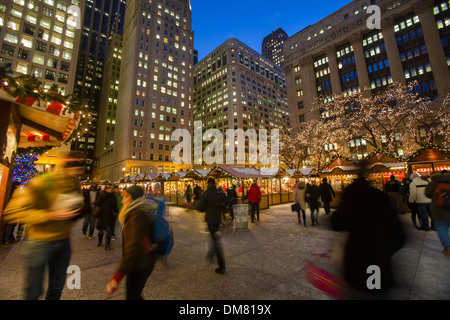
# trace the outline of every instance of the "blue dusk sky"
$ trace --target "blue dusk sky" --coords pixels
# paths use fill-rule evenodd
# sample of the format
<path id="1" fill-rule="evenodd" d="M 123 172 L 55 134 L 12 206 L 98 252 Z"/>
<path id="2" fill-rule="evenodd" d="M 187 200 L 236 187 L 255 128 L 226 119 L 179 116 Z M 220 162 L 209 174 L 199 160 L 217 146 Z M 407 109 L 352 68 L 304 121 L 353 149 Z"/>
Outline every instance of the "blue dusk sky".
<path id="1" fill-rule="evenodd" d="M 353 1 L 347 0 L 323 0 L 319 1 L 309 0 L 277 0 L 273 1 L 265 0 L 229 0 L 225 1 L 209 0 L 190 0 L 192 9 L 192 29 L 194 33 L 194 47 L 199 53 L 199 61 L 214 50 L 229 38 L 235 38 L 260 53 L 263 38 L 279 28 L 283 29 L 289 37 L 310 25 L 314 24 Z"/>

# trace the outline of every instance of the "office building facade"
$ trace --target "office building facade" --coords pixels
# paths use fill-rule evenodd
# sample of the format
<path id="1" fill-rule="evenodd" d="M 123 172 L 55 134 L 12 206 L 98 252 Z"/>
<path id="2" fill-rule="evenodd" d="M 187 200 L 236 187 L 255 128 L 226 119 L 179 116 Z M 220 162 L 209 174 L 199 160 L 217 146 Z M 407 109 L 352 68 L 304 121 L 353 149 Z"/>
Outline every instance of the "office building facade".
<path id="1" fill-rule="evenodd" d="M 263 39 L 261 50 L 262 55 L 273 62 L 278 66 L 283 67 L 284 61 L 284 42 L 289 38 L 287 34 L 283 29 L 279 28 Z"/>
<path id="2" fill-rule="evenodd" d="M 191 169 L 191 164 L 175 165 L 171 160 L 172 148 L 179 143 L 171 140 L 172 133 L 177 129 L 184 129 L 192 131 L 192 74 L 194 61 L 193 36 L 191 29 L 191 10 L 189 1 L 183 0 L 162 1 L 152 0 L 128 0 L 126 8 L 123 46 L 117 103 L 114 143 L 101 151 L 99 172 L 101 177 L 114 181 L 125 175 L 142 174 L 146 172 L 168 172 Z"/>
<path id="3" fill-rule="evenodd" d="M 232 38 L 225 42 L 196 64 L 194 71 L 194 119 L 197 123 L 201 123 L 201 129 L 202 135 L 211 129 L 219 130 L 224 138 L 224 149 L 218 151 L 223 163 L 238 165 L 237 159 L 227 159 L 225 152 L 228 146 L 225 140 L 227 129 L 242 129 L 245 133 L 250 129 L 255 129 L 258 135 L 260 129 L 266 129 L 270 135 L 270 129 L 277 129 L 289 126 L 289 121 L 286 81 L 283 69 L 261 55 L 240 41 Z M 206 150 L 211 141 L 197 139 L 194 143 L 194 148 Z M 245 144 L 245 166 L 254 166 L 249 164 L 249 154 L 251 141 L 247 140 Z M 194 163 L 200 167 L 212 167 L 200 159 L 195 159 Z M 235 156 L 239 150 L 235 145 Z M 194 130 L 200 130 L 197 126 Z M 261 166 L 258 162 L 257 167 Z"/>

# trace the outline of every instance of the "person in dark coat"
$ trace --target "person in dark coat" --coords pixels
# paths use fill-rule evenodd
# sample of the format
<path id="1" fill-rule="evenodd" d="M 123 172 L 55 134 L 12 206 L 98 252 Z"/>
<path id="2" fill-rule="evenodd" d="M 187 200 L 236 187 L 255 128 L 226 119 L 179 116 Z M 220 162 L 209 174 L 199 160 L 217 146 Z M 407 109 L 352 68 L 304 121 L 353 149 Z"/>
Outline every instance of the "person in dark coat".
<path id="1" fill-rule="evenodd" d="M 233 205 L 237 204 L 237 197 L 236 186 L 234 185 L 232 185 L 232 187 L 227 189 L 227 206 L 229 211 L 232 218 L 233 219 L 234 219 L 233 206 Z"/>
<path id="2" fill-rule="evenodd" d="M 196 207 L 198 202 L 200 199 L 203 192 L 203 191 L 200 185 L 197 184 L 194 189 L 193 191 L 194 195 L 194 206 Z"/>
<path id="3" fill-rule="evenodd" d="M 402 209 L 402 201 L 401 186 L 400 182 L 396 179 L 394 175 L 391 175 L 390 179 L 385 185 L 385 191 L 388 195 L 390 199 L 397 211 L 397 213 L 401 213 Z"/>
<path id="4" fill-rule="evenodd" d="M 323 178 L 322 183 L 319 187 L 321 200 L 323 203 L 324 209 L 326 214 L 328 215 L 331 211 L 330 204 L 335 196 L 335 193 L 331 185 L 327 182 L 327 178 Z"/>
<path id="5" fill-rule="evenodd" d="M 83 208 L 83 212 L 84 220 L 82 227 L 82 231 L 84 238 L 88 234 L 89 239 L 93 239 L 94 229 L 95 231 L 96 215 L 95 203 L 99 193 L 98 187 L 96 183 L 92 183 L 91 187 L 87 190 L 85 190 L 84 195 L 85 204 Z"/>
<path id="6" fill-rule="evenodd" d="M 111 241 L 113 234 L 116 218 L 115 214 L 118 214 L 117 198 L 116 197 L 111 186 L 108 185 L 103 192 L 99 194 L 95 204 L 99 209 L 96 228 L 99 230 L 98 235 L 98 248 L 102 245 L 103 236 L 106 231 L 105 246 L 105 250 L 111 250 Z"/>
<path id="7" fill-rule="evenodd" d="M 119 221 L 122 225 L 122 257 L 119 268 L 109 282 L 106 288 L 106 293 L 111 296 L 117 289 L 122 279 L 126 276 L 126 300 L 143 300 L 141 294 L 146 283 L 153 270 L 158 258 L 152 251 L 152 242 L 154 229 L 153 224 L 154 219 L 158 206 L 154 201 L 144 198 L 144 189 L 138 186 L 130 186 L 122 192 L 123 200 L 123 206 L 119 216 Z"/>
<path id="8" fill-rule="evenodd" d="M 389 294 L 395 283 L 393 268 L 391 264 L 391 257 L 405 245 L 406 236 L 395 209 L 386 193 L 371 186 L 365 178 L 362 176 L 344 190 L 342 201 L 331 217 L 331 226 L 336 231 L 345 231 L 349 233 L 345 251 L 343 276 L 352 289 L 348 294 L 350 299 L 385 299 L 390 298 Z M 368 280 L 371 274 L 367 270 L 372 266 L 378 267 L 381 273 L 380 278 L 380 288 L 368 288 Z"/>
<path id="9" fill-rule="evenodd" d="M 318 222 L 319 214 L 319 209 L 320 191 L 315 180 L 313 180 L 310 185 L 309 183 L 306 190 L 306 198 L 311 210 L 311 217 L 312 225 L 319 225 L 319 220 Z"/>
<path id="10" fill-rule="evenodd" d="M 217 255 L 219 268 L 215 269 L 215 272 L 222 275 L 226 273 L 225 259 L 222 246 L 219 239 L 216 234 L 219 229 L 222 219 L 223 212 L 224 212 L 227 200 L 225 193 L 220 189 L 216 188 L 216 184 L 214 178 L 209 178 L 207 184 L 208 184 L 208 188 L 203 194 L 198 204 L 197 209 L 202 212 L 206 212 L 205 216 L 205 220 L 208 226 L 212 241 L 212 245 L 207 257 L 208 260 L 212 261 L 214 255 Z"/>

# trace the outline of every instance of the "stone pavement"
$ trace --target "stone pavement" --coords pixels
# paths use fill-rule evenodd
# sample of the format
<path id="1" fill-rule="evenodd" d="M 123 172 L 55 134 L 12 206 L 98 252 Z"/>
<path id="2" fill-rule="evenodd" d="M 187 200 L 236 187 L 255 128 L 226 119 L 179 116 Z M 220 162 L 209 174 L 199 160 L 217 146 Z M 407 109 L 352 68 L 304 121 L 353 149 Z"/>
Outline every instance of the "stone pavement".
<path id="1" fill-rule="evenodd" d="M 327 216 L 321 211 L 320 226 L 311 226 L 309 222 L 306 228 L 298 224 L 296 214 L 290 212 L 290 204 L 274 206 L 261 212 L 261 220 L 254 224 L 249 223 L 249 228 L 245 230 L 222 229 L 221 234 L 227 265 L 227 274 L 222 276 L 215 273 L 216 264 L 208 263 L 205 259 L 210 239 L 204 220 L 204 214 L 197 211 L 176 207 L 170 207 L 170 217 L 176 237 L 176 243 L 166 265 L 159 263 L 152 274 L 142 294 L 148 300 L 193 300 L 197 301 L 212 300 L 218 301 L 223 300 L 330 300 L 331 298 L 308 283 L 305 277 L 305 265 L 309 260 L 324 266 L 331 265 L 329 260 L 313 255 L 313 252 L 329 251 L 343 235 L 330 230 Z M 410 215 L 400 215 L 408 236 L 408 241 L 404 248 L 394 256 L 394 263 L 398 281 L 396 293 L 399 300 L 450 300 L 450 259 L 442 254 L 442 249 L 435 231 L 426 232 L 413 229 L 410 220 Z M 124 300 L 124 282 L 112 297 L 107 298 L 105 294 L 105 286 L 117 267 L 121 257 L 121 238 L 113 242 L 111 252 L 97 247 L 97 239 L 89 240 L 81 236 L 81 220 L 74 228 L 72 238 L 72 256 L 71 265 L 77 265 L 81 271 L 81 290 L 64 288 L 62 300 Z M 21 300 L 23 295 L 23 273 L 20 254 L 22 247 L 21 243 L 0 246 L 0 300 Z"/>

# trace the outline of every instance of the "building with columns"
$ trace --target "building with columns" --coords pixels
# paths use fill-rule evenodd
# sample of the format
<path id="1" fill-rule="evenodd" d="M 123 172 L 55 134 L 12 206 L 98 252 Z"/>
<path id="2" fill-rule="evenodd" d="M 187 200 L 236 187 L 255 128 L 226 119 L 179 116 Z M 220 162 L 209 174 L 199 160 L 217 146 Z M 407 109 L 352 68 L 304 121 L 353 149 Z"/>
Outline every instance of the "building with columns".
<path id="1" fill-rule="evenodd" d="M 292 36 L 284 42 L 285 69 L 288 86 L 288 93 L 292 127 L 297 128 L 299 123 L 319 118 L 320 114 L 311 112 L 312 104 L 315 98 L 335 93 L 359 91 L 369 87 L 373 94 L 394 82 L 406 84 L 416 80 L 419 84 L 415 91 L 439 103 L 450 91 L 450 2 L 446 0 L 412 1 L 372 0 L 356 0 L 320 21 Z M 373 13 L 367 10 L 369 5 L 376 5 L 381 9 L 380 22 L 380 29 L 369 29 L 370 22 L 374 21 Z"/>

